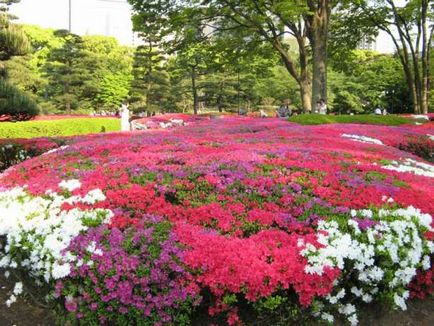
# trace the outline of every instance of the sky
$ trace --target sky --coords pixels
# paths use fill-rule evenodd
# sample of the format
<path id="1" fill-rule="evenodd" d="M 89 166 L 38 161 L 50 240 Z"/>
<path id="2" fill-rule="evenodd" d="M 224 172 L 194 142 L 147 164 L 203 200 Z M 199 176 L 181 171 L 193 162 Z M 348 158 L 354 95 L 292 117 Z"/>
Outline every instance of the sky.
<path id="1" fill-rule="evenodd" d="M 137 41 L 137 37 L 133 38 L 130 5 L 124 0 L 71 0 L 72 6 L 72 32 L 80 35 L 95 34 L 113 36 L 119 40 L 121 44 L 128 45 L 134 45 Z M 12 5 L 10 11 L 18 17 L 18 22 L 21 23 L 31 24 L 49 28 L 62 29 L 68 29 L 69 19 L 69 0 L 21 0 L 20 3 Z"/>
<path id="2" fill-rule="evenodd" d="M 122 45 L 137 45 L 139 41 L 132 31 L 131 12 L 130 5 L 124 0 L 71 0 L 72 6 L 72 32 L 80 35 L 93 34 L 112 36 L 116 37 Z M 69 0 L 21 0 L 19 4 L 14 4 L 11 8 L 11 13 L 15 14 L 18 18 L 18 22 L 23 23 L 58 29 L 68 29 Z M 380 33 L 375 46 L 376 51 L 384 53 L 389 53 L 394 52 L 394 47 L 389 37 L 383 33 Z"/>

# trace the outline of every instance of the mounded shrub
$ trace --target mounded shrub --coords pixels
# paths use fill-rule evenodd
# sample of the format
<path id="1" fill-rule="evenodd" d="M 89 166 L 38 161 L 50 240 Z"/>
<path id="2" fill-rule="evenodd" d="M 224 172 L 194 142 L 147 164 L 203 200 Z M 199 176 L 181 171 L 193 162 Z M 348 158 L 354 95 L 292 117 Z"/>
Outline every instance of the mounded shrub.
<path id="1" fill-rule="evenodd" d="M 0 118 L 4 118 L 7 120 L 15 121 L 19 121 L 28 120 L 35 116 L 38 112 L 38 106 L 33 100 L 28 97 L 15 87 L 0 79 Z"/>

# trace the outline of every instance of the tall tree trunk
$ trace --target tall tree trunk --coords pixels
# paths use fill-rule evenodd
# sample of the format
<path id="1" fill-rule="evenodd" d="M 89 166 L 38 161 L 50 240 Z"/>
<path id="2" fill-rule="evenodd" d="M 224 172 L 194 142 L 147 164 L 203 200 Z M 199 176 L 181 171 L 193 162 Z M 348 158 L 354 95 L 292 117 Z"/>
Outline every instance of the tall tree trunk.
<path id="1" fill-rule="evenodd" d="M 279 41 L 274 41 L 273 46 L 279 53 L 284 64 L 287 70 L 293 78 L 297 81 L 298 85 L 299 85 L 303 112 L 306 113 L 310 112 L 312 108 L 311 97 L 312 92 L 311 88 L 311 84 L 309 76 L 308 65 L 308 60 L 306 50 L 304 44 L 304 38 L 301 36 L 296 37 L 299 47 L 299 54 L 300 72 L 296 70 L 294 63 L 286 50 L 283 46 Z M 307 98 L 309 95 L 309 99 Z"/>
<path id="2" fill-rule="evenodd" d="M 405 45 L 401 51 L 398 47 L 397 49 L 401 63 L 403 67 L 404 72 L 409 91 L 410 91 L 411 101 L 413 105 L 413 112 L 416 113 L 420 113 L 419 110 L 419 98 L 416 86 L 415 79 L 413 72 L 413 71 L 409 62 L 409 56 L 406 48 Z"/>
<path id="3" fill-rule="evenodd" d="M 309 113 L 311 112 L 312 104 L 311 99 L 312 101 L 312 89 L 311 85 L 310 80 L 302 80 L 300 84 L 300 91 L 302 103 L 303 111 L 305 113 Z"/>
<path id="4" fill-rule="evenodd" d="M 311 40 L 313 61 L 312 93 L 312 104 L 314 105 L 318 100 L 322 99 L 327 102 L 327 59 L 328 55 L 327 50 L 327 46 L 329 26 L 329 9 L 327 4 L 323 5 L 328 7 L 322 9 L 320 12 L 315 13 L 313 20 L 313 28 Z M 328 1 L 321 1 L 324 3 L 328 3 Z"/>
<path id="5" fill-rule="evenodd" d="M 421 113 L 426 114 L 428 113 L 428 105 L 429 83 L 429 51 L 431 35 L 428 35 L 427 24 L 426 19 L 427 21 L 428 0 L 422 0 L 421 17 L 422 23 L 421 21 L 422 31 L 422 52 L 421 56 L 422 60 L 422 78 L 421 103 L 420 105 L 421 109 Z"/>
<path id="6" fill-rule="evenodd" d="M 313 71 L 312 82 L 312 106 L 319 100 L 322 99 L 327 103 L 327 59 L 328 55 L 327 50 L 328 37 L 331 8 L 330 0 L 321 0 L 319 1 L 308 1 L 308 5 L 311 12 L 309 15 L 306 15 L 305 19 L 307 30 L 307 34 L 312 48 L 313 66 L 312 73 Z"/>
<path id="7" fill-rule="evenodd" d="M 191 81 L 193 100 L 193 110 L 195 115 L 197 115 L 199 106 L 197 90 L 196 83 L 196 68 L 193 64 L 191 67 Z"/>
<path id="8" fill-rule="evenodd" d="M 428 77 L 427 80 L 427 86 L 426 84 L 427 90 L 427 94 L 426 92 L 427 100 L 427 104 L 428 102 L 428 98 L 431 87 L 432 80 L 430 75 L 431 59 L 431 52 L 433 47 L 430 46 L 431 43 L 434 38 L 434 26 L 433 24 L 429 33 L 427 43 L 428 45 L 426 51 L 426 73 Z"/>
<path id="9" fill-rule="evenodd" d="M 306 39 L 303 35 L 299 35 L 296 37 L 299 49 L 299 55 L 300 73 L 299 80 L 297 80 L 299 84 L 301 95 L 302 107 L 304 113 L 312 113 L 312 84 L 310 75 L 309 70 L 309 56 L 307 52 L 306 45 Z"/>

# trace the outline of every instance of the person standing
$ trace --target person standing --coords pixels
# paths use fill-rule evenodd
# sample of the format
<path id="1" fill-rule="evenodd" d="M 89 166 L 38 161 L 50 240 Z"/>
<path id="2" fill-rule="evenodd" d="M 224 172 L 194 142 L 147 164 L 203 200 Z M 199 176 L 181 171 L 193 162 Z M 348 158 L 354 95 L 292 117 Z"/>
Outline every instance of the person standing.
<path id="1" fill-rule="evenodd" d="M 130 118 L 130 112 L 128 108 L 128 104 L 127 102 L 123 102 L 119 111 L 120 111 L 121 121 L 121 131 L 130 131 L 131 129 L 129 120 Z"/>
<path id="2" fill-rule="evenodd" d="M 317 103 L 317 108 L 316 113 L 318 113 L 322 115 L 326 115 L 327 113 L 327 107 L 326 103 L 324 99 L 320 99 Z"/>

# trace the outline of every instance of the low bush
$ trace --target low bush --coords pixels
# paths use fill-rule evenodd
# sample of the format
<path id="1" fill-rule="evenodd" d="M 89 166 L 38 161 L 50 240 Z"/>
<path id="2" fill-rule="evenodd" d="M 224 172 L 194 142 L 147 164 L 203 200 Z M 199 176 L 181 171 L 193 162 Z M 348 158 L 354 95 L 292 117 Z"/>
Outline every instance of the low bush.
<path id="1" fill-rule="evenodd" d="M 34 121 L 18 122 L 14 123 L 10 122 L 4 122 L 0 123 L 0 138 L 26 138 L 45 137 L 68 136 L 94 133 L 120 131 L 120 120 L 111 118 L 77 118 L 75 119 L 52 120 L 48 121 Z"/>
<path id="2" fill-rule="evenodd" d="M 146 216 L 137 225 L 124 230 L 105 224 L 90 230 L 87 234 L 76 237 L 67 249 L 79 262 L 72 269 L 70 278 L 58 281 L 56 287 L 58 294 L 65 298 L 65 308 L 69 313 L 67 317 L 72 323 L 80 321 L 89 324 L 109 323 L 119 325 L 151 325 L 165 324 L 188 325 L 190 309 L 197 292 L 188 286 L 191 276 L 181 265 L 182 252 L 175 236 L 170 229 L 170 224 L 155 216 Z"/>
<path id="3" fill-rule="evenodd" d="M 409 152 L 427 160 L 427 161 L 434 162 L 434 143 L 429 137 L 425 136 L 421 136 L 417 137 L 413 137 L 409 139 L 406 143 L 400 143 L 398 146 L 399 149 Z"/>
<path id="4" fill-rule="evenodd" d="M 29 158 L 34 157 L 40 155 L 45 152 L 52 150 L 64 144 L 63 140 L 59 139 L 55 141 L 51 139 L 41 138 L 42 139 L 28 140 L 24 139 L 4 140 L 0 140 L 0 172 L 1 172 L 13 165 L 17 164 Z"/>
<path id="5" fill-rule="evenodd" d="M 297 123 L 303 125 L 318 125 L 322 124 L 343 123 L 365 124 L 386 125 L 394 126 L 403 124 L 410 123 L 409 119 L 394 115 L 380 116 L 382 115 L 330 115 L 308 114 L 293 116 L 289 118 L 289 121 Z"/>
<path id="6" fill-rule="evenodd" d="M 38 107 L 36 103 L 31 99 L 20 91 L 15 87 L 7 83 L 2 79 L 0 79 L 0 117 L 3 117 L 9 120 L 15 121 L 28 120 L 35 116 L 38 112 Z"/>

